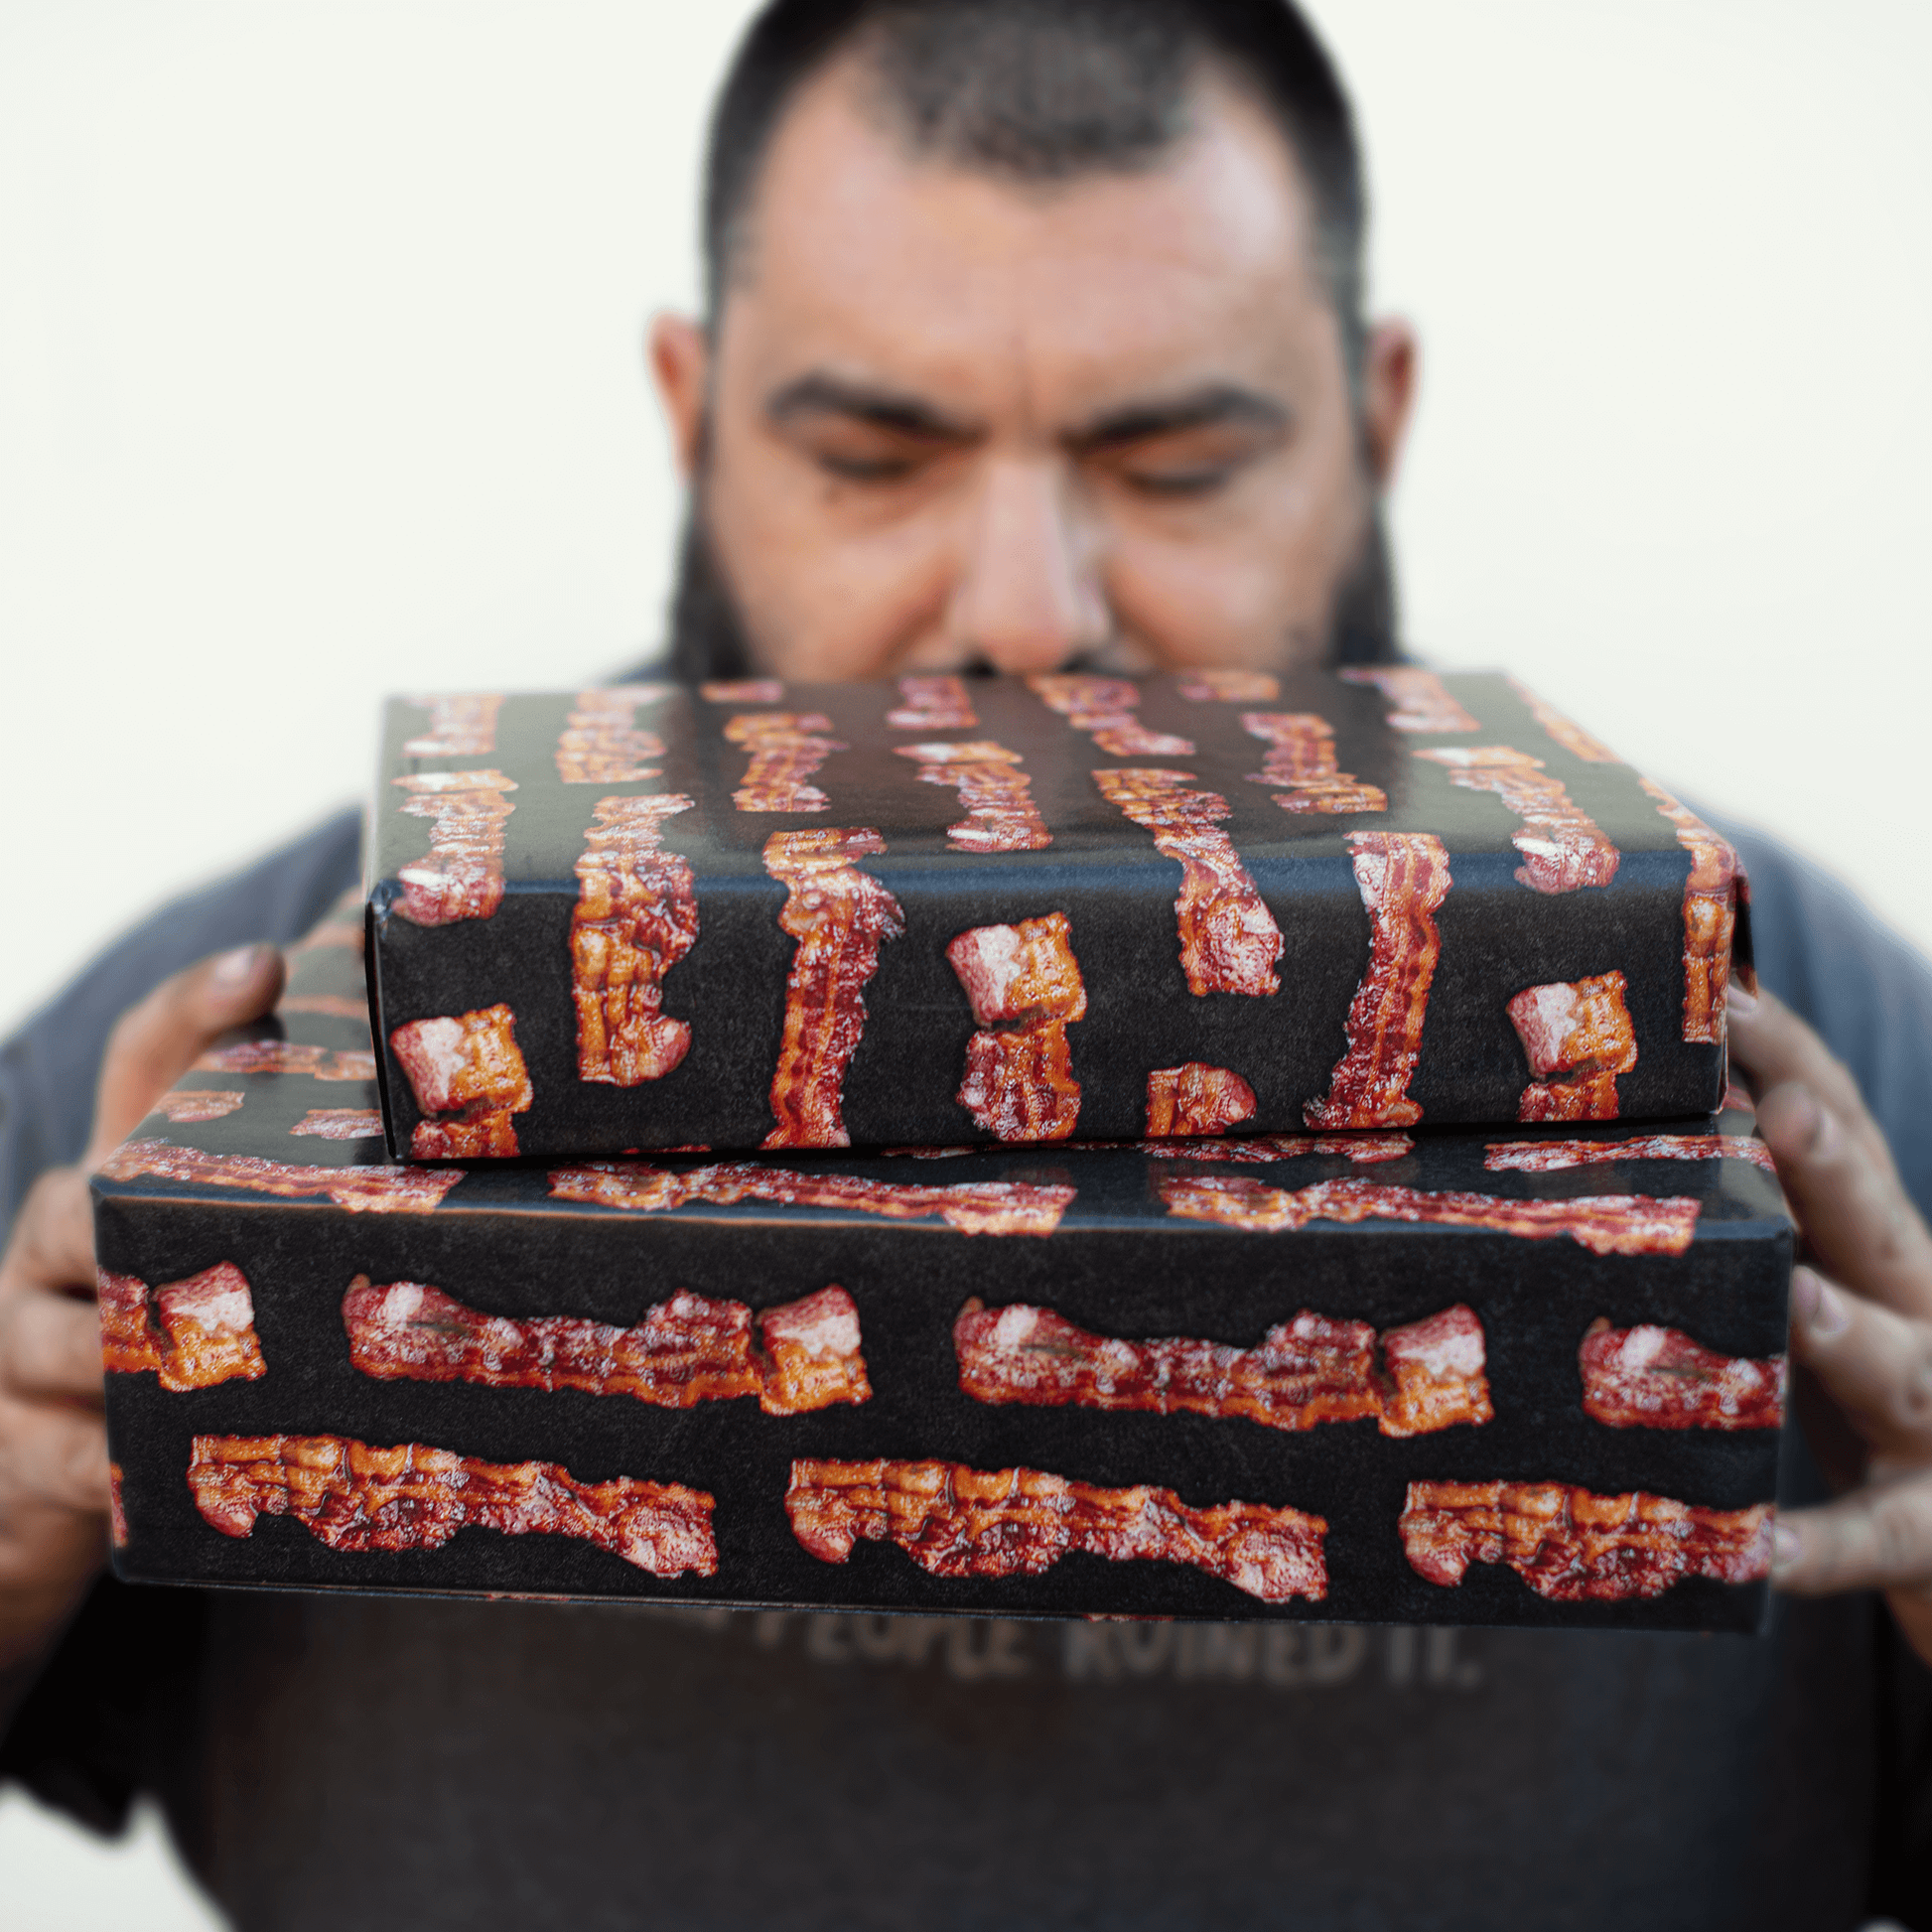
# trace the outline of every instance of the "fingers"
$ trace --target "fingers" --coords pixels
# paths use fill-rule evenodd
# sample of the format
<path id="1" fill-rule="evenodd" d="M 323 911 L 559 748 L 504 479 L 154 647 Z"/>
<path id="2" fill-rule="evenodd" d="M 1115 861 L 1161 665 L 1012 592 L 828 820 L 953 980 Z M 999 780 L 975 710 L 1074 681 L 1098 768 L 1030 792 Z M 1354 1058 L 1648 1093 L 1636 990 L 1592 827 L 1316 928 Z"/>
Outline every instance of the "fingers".
<path id="1" fill-rule="evenodd" d="M 1853 1077 L 1812 1030 L 1767 993 L 1754 996 L 1732 988 L 1726 1007 L 1732 1058 L 1756 1088 L 1758 1124 L 1807 1244 L 1826 1271 L 1855 1290 L 1907 1313 L 1932 1315 L 1932 1238 L 1900 1183 L 1884 1136 L 1869 1117 Z"/>
<path id="2" fill-rule="evenodd" d="M 99 1417 L 63 1406 L 0 1401 L 0 1498 L 4 1498 L 3 1516 L 10 1519 L 23 1508 L 41 1508 L 87 1515 L 105 1514 L 109 1507 L 109 1458 L 104 1425 Z"/>
<path id="3" fill-rule="evenodd" d="M 1825 1390 L 1879 1457 L 1932 1454 L 1932 1323 L 1908 1318 L 1840 1289 L 1808 1268 L 1794 1270 L 1791 1299 L 1791 1347 L 1794 1358 L 1812 1370 Z"/>
<path id="4" fill-rule="evenodd" d="M 31 1288 L 0 1301 L 0 1391 L 31 1400 L 65 1399 L 98 1405 L 102 1398 L 102 1359 L 97 1309 L 93 1302 Z"/>
<path id="5" fill-rule="evenodd" d="M 1844 1122 L 1805 1082 L 1785 1081 L 1759 1096 L 1758 1127 L 1774 1158 L 1779 1178 L 1811 1253 L 1823 1270 L 1855 1292 L 1909 1315 L 1932 1316 L 1932 1238 L 1888 1163 L 1877 1164 Z"/>
<path id="6" fill-rule="evenodd" d="M 1823 1507 L 1780 1512 L 1773 1534 L 1772 1579 L 1779 1588 L 1798 1594 L 1821 1594 L 1861 1588 L 1901 1589 L 1932 1583 L 1932 1472 L 1914 1472 L 1887 1482 L 1874 1481 Z"/>
<path id="7" fill-rule="evenodd" d="M 1921 1591 L 1932 1579 L 1932 1322 L 1911 1319 L 1849 1293 L 1803 1266 L 1793 1273 L 1791 1342 L 1793 1357 L 1808 1368 L 1873 1450 L 1867 1481 L 1826 1507 L 1781 1512 L 1773 1533 L 1773 1580 L 1780 1588 L 1809 1595 L 1870 1587 L 1895 1592 L 1894 1605 L 1921 1654 L 1932 1655 L 1932 1611 Z"/>
<path id="8" fill-rule="evenodd" d="M 1748 1079 L 1759 1100 L 1772 1089 L 1788 1082 L 1801 1083 L 1846 1127 L 1876 1165 L 1889 1174 L 1893 1168 L 1885 1138 L 1867 1113 L 1854 1077 L 1811 1028 L 1767 992 L 1752 995 L 1733 984 L 1725 996 L 1726 1033 L 1731 1061 Z"/>
<path id="9" fill-rule="evenodd" d="M 109 1451 L 99 1411 L 102 1380 L 87 1175 L 77 1168 L 42 1174 L 23 1204 L 0 1269 L 0 1672 L 42 1653 L 106 1555 L 101 1515 L 109 1508 Z"/>
<path id="10" fill-rule="evenodd" d="M 91 1166 L 122 1141 L 188 1067 L 223 1031 L 267 1013 L 280 993 L 285 973 L 280 953 L 272 946 L 255 944 L 213 957 L 173 976 L 122 1017 L 110 1036 L 99 1083 L 94 1134 L 86 1159 Z"/>
<path id="11" fill-rule="evenodd" d="M 43 1653 L 107 1556 L 104 1516 L 111 1501 L 105 1430 L 99 1418 L 57 1406 L 21 1403 L 0 1396 L 0 1673 Z"/>
<path id="12" fill-rule="evenodd" d="M 86 1176 L 80 1170 L 69 1168 L 44 1173 L 30 1190 L 16 1218 L 12 1238 L 0 1265 L 0 1297 L 30 1287 L 77 1290 L 91 1295 L 96 1287 L 91 1207 Z"/>

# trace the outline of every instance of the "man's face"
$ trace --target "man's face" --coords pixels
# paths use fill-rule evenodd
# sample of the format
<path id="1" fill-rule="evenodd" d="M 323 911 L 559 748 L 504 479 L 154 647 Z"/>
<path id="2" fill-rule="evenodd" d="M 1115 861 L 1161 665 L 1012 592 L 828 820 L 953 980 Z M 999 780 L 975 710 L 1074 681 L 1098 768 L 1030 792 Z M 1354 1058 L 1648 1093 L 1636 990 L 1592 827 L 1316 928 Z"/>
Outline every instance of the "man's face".
<path id="1" fill-rule="evenodd" d="M 1058 185 L 1018 184 L 910 153 L 865 103 L 862 69 L 839 62 L 803 88 L 774 136 L 713 344 L 688 324 L 660 321 L 652 344 L 658 377 L 698 489 L 701 527 L 757 666 L 807 680 L 985 665 L 1016 672 L 1051 669 L 1075 657 L 1126 670 L 1191 663 L 1284 667 L 1323 656 L 1337 594 L 1369 538 L 1374 469 L 1391 462 L 1409 392 L 1408 339 L 1371 341 L 1365 432 L 1351 411 L 1338 323 L 1316 272 L 1308 200 L 1282 134 L 1242 92 L 1208 78 L 1197 91 L 1191 133 L 1148 172 L 1088 174 Z"/>

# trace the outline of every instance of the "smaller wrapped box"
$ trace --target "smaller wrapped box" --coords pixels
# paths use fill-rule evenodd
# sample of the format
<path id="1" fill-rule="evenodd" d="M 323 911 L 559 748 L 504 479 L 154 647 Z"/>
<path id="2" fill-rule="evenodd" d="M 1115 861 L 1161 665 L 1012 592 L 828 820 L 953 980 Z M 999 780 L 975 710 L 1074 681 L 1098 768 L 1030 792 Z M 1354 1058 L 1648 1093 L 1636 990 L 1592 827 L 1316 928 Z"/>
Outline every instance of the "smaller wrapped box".
<path id="1" fill-rule="evenodd" d="M 1392 667 L 1344 673 L 1202 672 L 1135 680 L 1071 675 L 824 685 L 632 685 L 571 695 L 430 697 L 391 705 L 379 775 L 369 888 L 370 973 L 390 1156 L 424 1161 L 1069 1140 L 1708 1115 L 1724 1094 L 1724 989 L 1743 939 L 1735 853 L 1678 802 L 1509 679 Z"/>
<path id="2" fill-rule="evenodd" d="M 1272 1136 L 1051 1148 L 431 1166 L 384 1165 L 352 921 L 327 926 L 301 950 L 280 1018 L 214 1047 L 98 1173 L 96 1218 L 119 1574 L 131 1580 L 374 1590 L 501 1592 L 885 1610 L 1753 1629 L 1761 1616 L 1780 1440 L 1791 1230 L 1747 1114 L 1658 1126 Z"/>

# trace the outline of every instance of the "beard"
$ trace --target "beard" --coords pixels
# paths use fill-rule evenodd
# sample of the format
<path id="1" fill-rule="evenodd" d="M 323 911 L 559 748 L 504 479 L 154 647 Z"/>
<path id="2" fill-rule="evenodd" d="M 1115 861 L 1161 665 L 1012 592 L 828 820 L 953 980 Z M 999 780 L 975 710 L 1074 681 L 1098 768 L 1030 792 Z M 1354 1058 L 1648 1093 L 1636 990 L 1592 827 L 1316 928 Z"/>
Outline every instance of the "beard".
<path id="1" fill-rule="evenodd" d="M 668 669 L 675 678 L 687 683 L 744 677 L 753 670 L 749 641 L 716 562 L 714 550 L 703 528 L 698 505 L 702 496 L 702 477 L 694 480 L 679 540 L 675 577 L 668 609 L 669 628 Z"/>
<path id="2" fill-rule="evenodd" d="M 698 507 L 703 495 L 703 477 L 694 480 L 679 542 L 675 579 L 669 605 L 668 671 L 683 682 L 743 677 L 761 667 L 755 665 L 746 632 L 719 567 Z M 1397 590 L 1381 499 L 1372 496 L 1361 546 L 1336 588 L 1322 662 L 1334 667 L 1399 662 Z M 960 668 L 984 673 L 994 668 L 980 659 Z M 1070 670 L 1089 668 L 1084 660 L 1075 656 L 1063 667 Z"/>
<path id="3" fill-rule="evenodd" d="M 1379 496 L 1371 496 L 1363 538 L 1355 559 L 1337 587 L 1323 662 L 1330 667 L 1395 663 L 1405 655 L 1398 642 L 1399 603 L 1383 505 Z"/>

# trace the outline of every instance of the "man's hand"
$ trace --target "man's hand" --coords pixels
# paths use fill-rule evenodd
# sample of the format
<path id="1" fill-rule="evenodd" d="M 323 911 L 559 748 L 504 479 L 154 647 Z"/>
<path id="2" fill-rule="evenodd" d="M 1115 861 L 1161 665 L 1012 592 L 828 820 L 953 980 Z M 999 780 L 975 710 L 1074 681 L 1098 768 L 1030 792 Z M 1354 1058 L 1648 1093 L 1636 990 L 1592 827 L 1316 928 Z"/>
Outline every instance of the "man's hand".
<path id="1" fill-rule="evenodd" d="M 93 1136 L 82 1164 L 43 1174 L 24 1201 L 0 1268 L 0 1670 L 32 1659 L 51 1641 L 104 1560 L 108 1480 L 88 1171 L 113 1149 L 221 1031 L 266 1013 L 279 995 L 285 972 L 275 948 L 255 945 L 203 962 L 169 979 L 119 1021 L 108 1043 L 100 1080 Z"/>
<path id="2" fill-rule="evenodd" d="M 1863 1446 L 1863 1481 L 1827 1506 L 1784 1513 L 1774 1534 L 1774 1578 L 1780 1588 L 1809 1594 L 1871 1587 L 1882 1589 L 1905 1635 L 1922 1657 L 1932 1662 L 1932 1237 L 1900 1183 L 1883 1136 L 1864 1108 L 1854 1080 L 1809 1028 L 1767 994 L 1753 998 L 1732 988 L 1727 999 L 1731 1054 L 1757 1093 L 1758 1118 L 1812 1266 L 1799 1266 L 1793 1278 L 1791 1343 L 1794 1362 L 1811 1374 Z"/>

